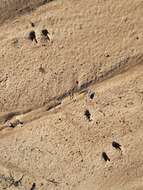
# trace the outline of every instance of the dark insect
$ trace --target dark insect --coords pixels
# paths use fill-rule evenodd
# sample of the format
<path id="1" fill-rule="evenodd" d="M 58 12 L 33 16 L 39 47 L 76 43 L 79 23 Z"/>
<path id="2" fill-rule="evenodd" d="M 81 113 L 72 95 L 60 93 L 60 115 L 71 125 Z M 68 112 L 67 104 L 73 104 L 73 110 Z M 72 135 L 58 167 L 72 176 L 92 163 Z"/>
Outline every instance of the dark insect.
<path id="1" fill-rule="evenodd" d="M 34 182 L 30 190 L 35 190 L 36 186 L 36 182 L 35 184 Z"/>
<path id="2" fill-rule="evenodd" d="M 121 150 L 121 145 L 118 143 L 114 141 L 113 140 L 112 145 L 113 147 L 117 149 Z"/>
<path id="3" fill-rule="evenodd" d="M 31 31 L 29 34 L 29 38 L 32 42 L 34 39 L 36 43 L 38 43 L 36 37 L 35 31 Z"/>
<path id="4" fill-rule="evenodd" d="M 84 114 L 89 121 L 91 121 L 91 115 L 89 111 L 90 110 L 85 110 Z"/>
<path id="5" fill-rule="evenodd" d="M 93 99 L 95 95 L 95 92 L 94 92 L 90 94 L 90 99 Z"/>
<path id="6" fill-rule="evenodd" d="M 104 160 L 105 161 L 110 161 L 110 159 L 105 152 L 102 152 L 102 157 Z"/>
<path id="7" fill-rule="evenodd" d="M 49 33 L 47 29 L 43 29 L 42 31 L 42 35 L 48 39 L 49 41 L 50 39 L 48 35 Z"/>

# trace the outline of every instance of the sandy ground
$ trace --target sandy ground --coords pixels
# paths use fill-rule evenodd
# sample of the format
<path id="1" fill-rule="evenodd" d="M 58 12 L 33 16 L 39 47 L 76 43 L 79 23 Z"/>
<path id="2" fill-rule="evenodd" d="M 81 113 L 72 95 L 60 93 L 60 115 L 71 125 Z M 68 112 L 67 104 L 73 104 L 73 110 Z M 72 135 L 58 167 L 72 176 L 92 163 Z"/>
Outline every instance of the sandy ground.
<path id="1" fill-rule="evenodd" d="M 56 0 L 48 3 L 40 2 L 36 0 L 26 1 L 6 1 L 2 0 L 0 8 L 0 93 L 0 189 L 15 190 L 118 190 L 143 190 L 143 141 L 142 137 L 143 131 L 143 26 L 143 0 L 137 0 L 61 0 Z M 31 30 L 35 31 L 37 42 L 30 40 L 28 36 Z M 121 151 L 112 147 L 112 140 L 121 144 Z M 42 29 L 48 29 L 50 41 L 41 34 Z M 110 162 L 105 162 L 101 156 L 104 151 L 110 157 Z M 91 117 L 91 122 L 85 115 L 85 110 L 89 110 Z M 95 93 L 93 99 L 89 98 L 92 93 Z"/>

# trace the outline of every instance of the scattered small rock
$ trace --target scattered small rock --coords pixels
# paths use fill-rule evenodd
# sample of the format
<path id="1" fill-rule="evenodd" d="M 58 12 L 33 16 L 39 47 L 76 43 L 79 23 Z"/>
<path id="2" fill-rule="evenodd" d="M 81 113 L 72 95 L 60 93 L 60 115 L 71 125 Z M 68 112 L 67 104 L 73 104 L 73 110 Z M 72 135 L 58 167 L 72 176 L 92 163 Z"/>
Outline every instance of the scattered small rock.
<path id="1" fill-rule="evenodd" d="M 16 45 L 17 43 L 18 45 L 18 40 L 19 39 L 15 38 L 12 40 L 12 44 Z"/>
<path id="2" fill-rule="evenodd" d="M 47 179 L 48 182 L 52 183 L 56 186 L 60 183 L 58 182 L 54 179 Z"/>

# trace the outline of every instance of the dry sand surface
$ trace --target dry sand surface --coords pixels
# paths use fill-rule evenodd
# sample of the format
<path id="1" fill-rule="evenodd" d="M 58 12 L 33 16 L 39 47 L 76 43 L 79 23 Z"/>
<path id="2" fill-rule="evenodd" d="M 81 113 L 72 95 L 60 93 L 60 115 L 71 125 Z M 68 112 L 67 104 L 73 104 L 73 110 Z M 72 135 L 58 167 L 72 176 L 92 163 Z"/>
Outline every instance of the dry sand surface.
<path id="1" fill-rule="evenodd" d="M 0 9 L 0 154 L 0 190 L 115 190 L 143 190 L 143 0 L 57 0 L 51 1 L 25 0 L 1 0 Z M 30 31 L 35 31 L 37 43 L 29 39 Z M 112 145 L 113 140 L 121 145 L 121 150 L 115 149 Z M 42 33 L 42 29 L 48 29 L 50 41 Z M 102 157 L 102 152 L 106 152 L 110 160 L 106 162 Z M 89 111 L 89 119 L 84 113 Z"/>

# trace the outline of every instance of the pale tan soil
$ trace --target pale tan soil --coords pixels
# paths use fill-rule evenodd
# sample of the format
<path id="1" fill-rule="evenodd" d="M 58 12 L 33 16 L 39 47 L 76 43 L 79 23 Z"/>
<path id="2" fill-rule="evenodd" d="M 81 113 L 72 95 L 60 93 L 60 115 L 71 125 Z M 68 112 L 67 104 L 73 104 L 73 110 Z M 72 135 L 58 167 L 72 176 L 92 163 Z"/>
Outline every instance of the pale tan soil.
<path id="1" fill-rule="evenodd" d="M 38 1 L 34 0 L 29 1 L 33 11 L 28 11 L 26 1 L 22 1 L 18 4 L 13 0 L 5 7 L 0 6 L 1 11 L 0 26 L 0 144 L 0 189 L 15 190 L 30 190 L 34 182 L 38 190 L 108 190 L 143 190 L 143 185 L 143 68 L 143 0 L 83 0 L 56 0 L 41 6 Z M 41 29 L 48 28 L 51 41 L 46 41 L 41 35 Z M 35 30 L 38 43 L 31 42 L 28 38 L 30 30 Z M 112 141 L 116 141 L 121 144 L 122 151 L 115 150 L 112 146 Z M 106 163 L 101 157 L 104 150 L 112 161 Z M 84 114 L 86 109 L 90 110 L 92 122 L 88 121 Z M 12 175 L 16 181 L 22 177 L 21 184 L 11 186 L 12 180 Z M 89 96 L 91 92 L 95 92 L 95 97 L 92 101 Z M 30 22 L 35 22 L 35 28 L 31 26 Z M 25 14 L 18 11 L 23 9 Z"/>

